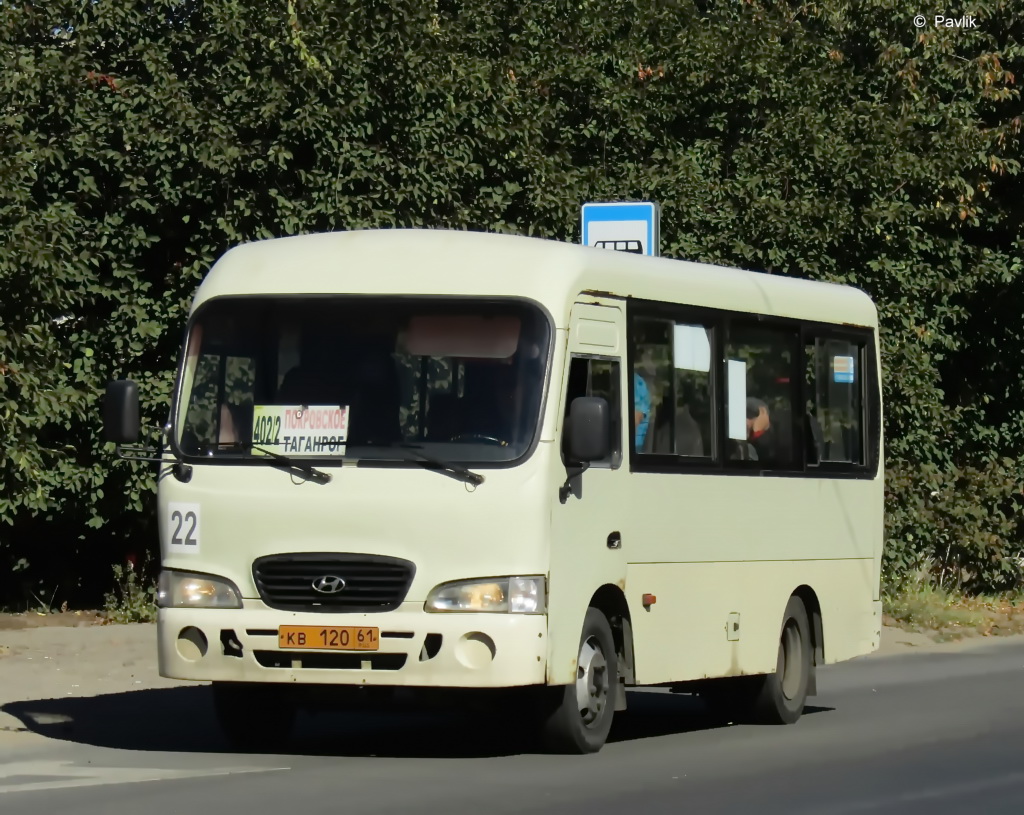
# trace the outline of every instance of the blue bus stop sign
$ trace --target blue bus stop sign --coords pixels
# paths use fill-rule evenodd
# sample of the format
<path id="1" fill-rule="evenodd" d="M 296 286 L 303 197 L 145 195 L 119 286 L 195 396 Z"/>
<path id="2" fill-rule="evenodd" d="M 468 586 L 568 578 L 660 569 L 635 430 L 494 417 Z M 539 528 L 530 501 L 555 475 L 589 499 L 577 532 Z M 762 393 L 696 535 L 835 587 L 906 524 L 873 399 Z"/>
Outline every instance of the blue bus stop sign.
<path id="1" fill-rule="evenodd" d="M 581 219 L 581 242 L 586 245 L 651 256 L 659 256 L 660 228 L 660 206 L 655 202 L 616 202 L 598 203 L 583 204 Z"/>

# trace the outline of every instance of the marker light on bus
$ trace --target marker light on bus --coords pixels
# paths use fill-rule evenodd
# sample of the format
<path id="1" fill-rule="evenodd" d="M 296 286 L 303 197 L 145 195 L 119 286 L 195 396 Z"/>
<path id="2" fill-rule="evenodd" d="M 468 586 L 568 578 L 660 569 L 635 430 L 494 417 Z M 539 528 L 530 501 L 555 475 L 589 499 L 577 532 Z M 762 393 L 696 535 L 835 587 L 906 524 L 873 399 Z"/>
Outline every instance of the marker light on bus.
<path id="1" fill-rule="evenodd" d="M 430 591 L 424 609 L 429 612 L 485 612 L 543 614 L 546 610 L 545 596 L 546 590 L 545 578 L 541 576 L 527 577 L 508 577 L 479 580 L 467 580 L 441 584 Z"/>
<path id="2" fill-rule="evenodd" d="M 239 590 L 228 580 L 207 575 L 185 573 L 165 570 L 161 572 L 158 585 L 157 604 L 159 608 L 242 608 Z"/>

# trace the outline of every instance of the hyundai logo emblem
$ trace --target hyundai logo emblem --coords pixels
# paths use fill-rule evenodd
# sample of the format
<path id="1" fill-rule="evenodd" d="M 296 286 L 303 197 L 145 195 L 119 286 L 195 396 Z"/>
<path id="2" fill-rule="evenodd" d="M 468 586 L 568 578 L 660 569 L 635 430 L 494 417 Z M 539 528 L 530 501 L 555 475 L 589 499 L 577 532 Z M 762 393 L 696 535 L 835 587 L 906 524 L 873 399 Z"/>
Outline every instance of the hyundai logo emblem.
<path id="1" fill-rule="evenodd" d="M 334 575 L 325 575 L 314 580 L 311 587 L 316 591 L 325 594 L 334 594 L 343 590 L 346 585 L 346 581 L 341 577 Z"/>

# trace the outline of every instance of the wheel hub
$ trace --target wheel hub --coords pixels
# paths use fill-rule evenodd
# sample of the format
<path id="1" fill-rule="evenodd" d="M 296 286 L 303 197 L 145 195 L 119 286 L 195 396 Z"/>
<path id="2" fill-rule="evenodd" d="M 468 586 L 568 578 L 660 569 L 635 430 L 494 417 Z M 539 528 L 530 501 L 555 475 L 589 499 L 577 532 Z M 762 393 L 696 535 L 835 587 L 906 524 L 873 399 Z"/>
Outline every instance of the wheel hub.
<path id="1" fill-rule="evenodd" d="M 601 716 L 607 703 L 609 689 L 608 672 L 608 663 L 597 637 L 591 637 L 582 644 L 577 664 L 576 694 L 579 711 L 585 725 L 590 725 Z"/>
<path id="2" fill-rule="evenodd" d="M 786 699 L 791 701 L 798 696 L 800 689 L 803 659 L 803 644 L 799 629 L 795 621 L 790 620 L 785 627 L 780 643 L 778 673 L 782 692 Z"/>

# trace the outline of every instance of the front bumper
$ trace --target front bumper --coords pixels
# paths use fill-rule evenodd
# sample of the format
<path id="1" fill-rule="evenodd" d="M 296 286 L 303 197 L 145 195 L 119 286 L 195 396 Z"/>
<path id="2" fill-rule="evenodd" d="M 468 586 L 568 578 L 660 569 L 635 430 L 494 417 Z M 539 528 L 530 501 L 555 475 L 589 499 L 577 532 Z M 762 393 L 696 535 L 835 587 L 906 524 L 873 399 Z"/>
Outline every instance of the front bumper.
<path id="1" fill-rule="evenodd" d="M 451 688 L 498 688 L 545 684 L 548 619 L 542 615 L 471 613 L 425 613 L 421 603 L 405 603 L 394 611 L 376 614 L 327 614 L 292 612 L 270 609 L 258 601 L 246 601 L 243 610 L 163 608 L 158 613 L 159 668 L 161 676 L 183 680 Z M 282 650 L 278 645 L 277 628 L 282 625 L 337 626 L 375 626 L 381 631 L 379 651 Z"/>

